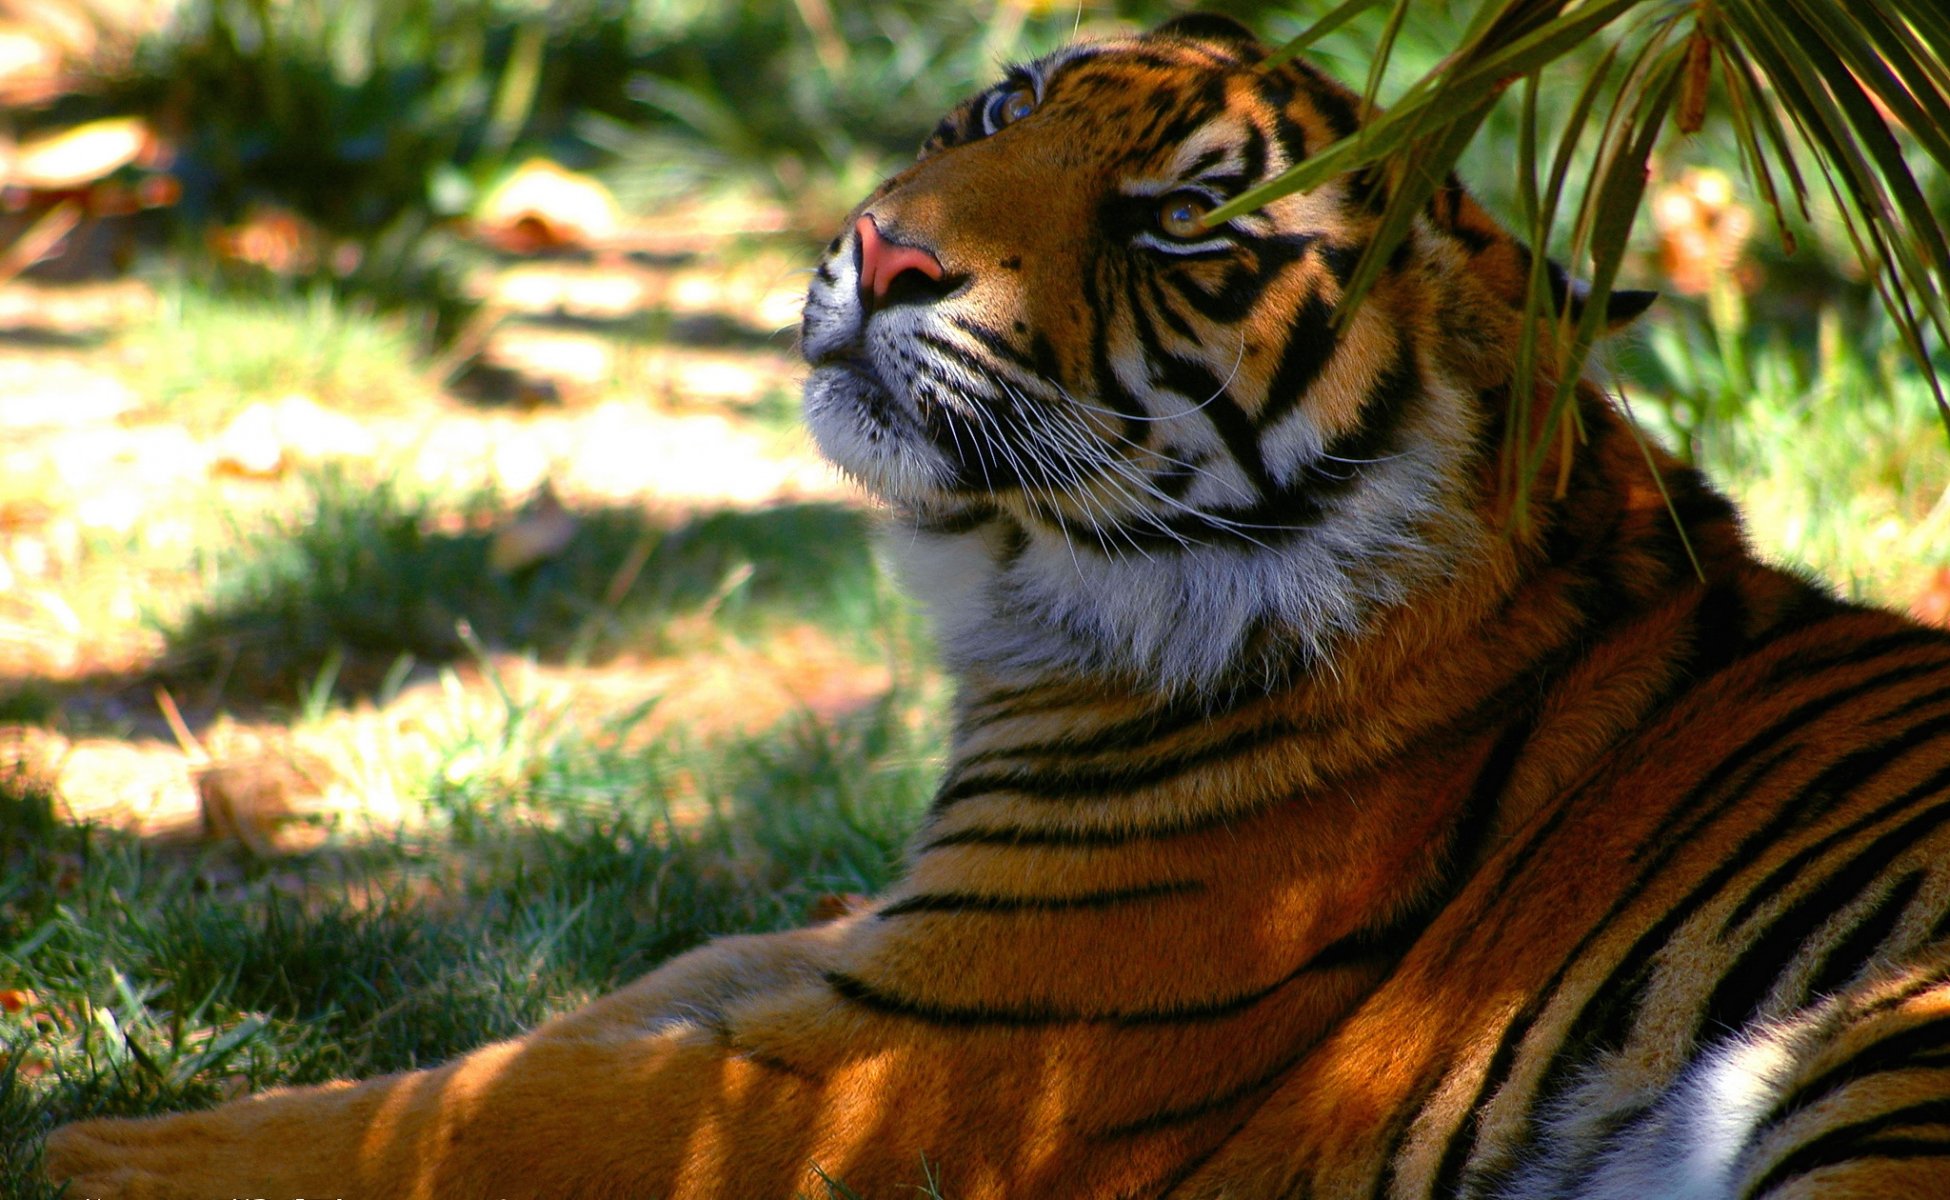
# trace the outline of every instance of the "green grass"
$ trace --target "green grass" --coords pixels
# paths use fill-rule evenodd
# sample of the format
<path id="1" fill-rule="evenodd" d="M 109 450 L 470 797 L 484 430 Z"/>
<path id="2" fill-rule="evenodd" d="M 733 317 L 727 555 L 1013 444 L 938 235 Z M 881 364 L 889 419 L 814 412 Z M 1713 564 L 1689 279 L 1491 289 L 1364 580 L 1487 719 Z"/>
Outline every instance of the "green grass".
<path id="1" fill-rule="evenodd" d="M 1741 504 L 1753 542 L 1768 559 L 1812 571 L 1854 598 L 1903 609 L 1916 599 L 1930 570 L 1950 563 L 1950 445 L 1929 388 L 1879 312 L 1847 318 L 1832 304 L 1800 327 L 1784 322 L 1716 330 L 1705 313 L 1678 302 L 1674 313 L 1625 345 L 1618 356 L 1638 418 L 1654 435 L 1698 465 Z"/>
<path id="2" fill-rule="evenodd" d="M 817 896 L 882 887 L 932 781 L 935 720 L 899 693 L 851 718 L 827 724 L 802 717 L 765 733 L 702 746 L 668 738 L 645 748 L 628 740 L 631 722 L 550 738 L 519 777 L 425 780 L 430 802 L 453 818 L 412 837 L 349 842 L 228 884 L 219 857 L 182 857 L 118 834 L 59 826 L 33 780 L 0 773 L 0 847 L 8 847 L 0 882 L 0 987 L 31 990 L 34 1002 L 0 1021 L 0 1196 L 52 1196 L 34 1177 L 38 1141 L 53 1124 L 92 1114 L 136 1115 L 209 1104 L 234 1091 L 402 1069 L 438 1061 L 573 1007 L 713 935 L 799 925 Z"/>
<path id="3" fill-rule="evenodd" d="M 116 349 L 140 374 L 140 389 L 152 412 L 200 431 L 216 430 L 250 404 L 300 395 L 328 408 L 365 412 L 398 407 L 428 391 L 418 337 L 404 317 L 381 317 L 320 287 L 308 294 L 280 292 L 257 294 L 172 282 L 163 286 L 157 316 L 119 338 Z"/>
<path id="4" fill-rule="evenodd" d="M 859 645 L 872 645 L 887 623 L 913 624 L 887 591 L 872 560 L 867 517 L 855 509 L 829 504 L 788 504 L 760 510 L 707 513 L 676 524 L 655 520 L 636 507 L 578 508 L 576 535 L 558 555 L 519 570 L 497 571 L 490 563 L 495 534 L 509 519 L 505 502 L 489 493 L 441 498 L 328 470 L 310 477 L 308 504 L 206 553 L 203 598 L 165 623 L 172 675 L 203 680 L 225 673 L 252 696 L 288 704 L 309 691 L 326 671 L 350 694 L 371 694 L 405 655 L 429 664 L 451 661 L 465 652 L 462 622 L 488 647 L 529 651 L 557 663 L 599 661 L 619 651 L 666 653 L 682 649 L 672 618 L 702 613 L 719 632 L 755 636 L 783 619 L 815 623 Z"/>

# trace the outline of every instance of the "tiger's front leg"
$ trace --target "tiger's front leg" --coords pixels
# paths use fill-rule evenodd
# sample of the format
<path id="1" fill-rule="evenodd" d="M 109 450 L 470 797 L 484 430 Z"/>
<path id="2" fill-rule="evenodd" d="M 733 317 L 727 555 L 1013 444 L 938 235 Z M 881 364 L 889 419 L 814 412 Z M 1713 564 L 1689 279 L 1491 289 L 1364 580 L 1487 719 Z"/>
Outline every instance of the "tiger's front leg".
<path id="1" fill-rule="evenodd" d="M 364 1081 L 278 1091 L 199 1113 L 139 1120 L 95 1120 L 63 1127 L 48 1140 L 47 1173 L 76 1196 L 168 1200 L 225 1196 L 335 1196 L 379 1198 L 611 1194 L 709 1197 L 732 1183 L 722 1172 L 734 1169 L 751 1194 L 791 1194 L 798 1189 L 811 1150 L 785 1132 L 810 1129 L 816 1094 L 806 1081 L 727 1050 L 713 1022 L 726 1004 L 740 997 L 782 988 L 797 974 L 814 968 L 838 929 L 826 928 L 727 940 L 684 955 L 633 984 L 516 1040 L 489 1046 L 442 1067 Z M 733 1132 L 740 1132 L 736 1156 L 713 1160 Z M 769 1129 L 779 1136 L 753 1138 L 752 1131 Z"/>

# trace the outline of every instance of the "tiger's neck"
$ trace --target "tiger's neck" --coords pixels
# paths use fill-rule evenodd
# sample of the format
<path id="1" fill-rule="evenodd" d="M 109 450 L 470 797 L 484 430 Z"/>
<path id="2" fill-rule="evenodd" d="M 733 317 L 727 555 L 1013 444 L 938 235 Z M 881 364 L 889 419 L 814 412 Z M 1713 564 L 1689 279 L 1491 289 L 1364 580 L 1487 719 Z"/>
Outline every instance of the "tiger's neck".
<path id="1" fill-rule="evenodd" d="M 1133 515 L 1105 497 L 1077 501 L 1081 511 L 1057 512 L 1048 500 L 1029 491 L 960 504 L 895 525 L 888 547 L 908 589 L 929 608 L 950 670 L 1010 687 L 1083 677 L 1136 694 L 1195 696 L 1221 706 L 1229 695 L 1280 688 L 1297 675 L 1329 676 L 1387 615 L 1441 589 L 1461 597 L 1507 591 L 1513 554 L 1471 496 L 1479 484 L 1469 464 L 1487 419 L 1469 395 L 1441 374 L 1428 372 L 1386 453 L 1358 460 L 1329 459 L 1296 443 L 1267 458 L 1265 489 L 1228 508 L 1196 489 Z"/>
<path id="2" fill-rule="evenodd" d="M 1489 536 L 1462 538 L 1473 550 L 1435 580 L 1421 580 L 1323 653 L 1255 661 L 1223 688 L 1171 688 L 1133 672 L 1085 672 L 999 655 L 995 664 L 959 662 L 960 706 L 951 764 L 922 840 L 925 847 L 1026 840 L 1091 844 L 1236 821 L 1318 795 L 1363 793 L 1365 804 L 1411 825 L 1439 812 L 1426 837 L 1440 843 L 1467 814 L 1487 837 L 1529 818 L 1589 768 L 1614 740 L 1713 667 L 1713 660 L 1807 590 L 1747 556 L 1731 507 L 1688 468 L 1655 454 L 1656 481 L 1623 421 L 1593 392 L 1584 415 L 1587 434 L 1563 496 L 1540 495 L 1528 537 Z M 1027 644 L 1049 630 L 994 595 L 997 568 L 989 546 L 960 583 L 961 605 L 990 604 L 986 618 Z M 1372 790 L 1401 763 L 1430 761 L 1477 761 L 1481 772 L 1439 797 L 1427 782 Z M 1154 616 L 1191 642 L 1213 635 L 1199 610 L 1165 596 Z M 1696 575 L 1688 540 L 1715 574 Z M 957 586 L 946 560 L 933 580 Z M 1276 592 L 1291 583 L 1276 575 L 1259 585 Z M 1294 644 L 1266 634 L 1270 647 Z"/>

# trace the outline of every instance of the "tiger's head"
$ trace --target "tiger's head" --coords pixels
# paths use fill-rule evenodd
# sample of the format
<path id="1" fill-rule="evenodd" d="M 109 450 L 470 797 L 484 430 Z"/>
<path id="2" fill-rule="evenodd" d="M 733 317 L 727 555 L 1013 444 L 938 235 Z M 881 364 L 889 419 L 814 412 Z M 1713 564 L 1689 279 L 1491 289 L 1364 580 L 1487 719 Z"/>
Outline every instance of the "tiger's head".
<path id="1" fill-rule="evenodd" d="M 1529 255 L 1456 184 L 1441 190 L 1388 272 L 1344 328 L 1333 323 L 1340 292 L 1379 219 L 1371 185 L 1353 176 L 1210 226 L 1206 213 L 1356 130 L 1359 97 L 1300 62 L 1264 69 L 1265 49 L 1230 19 L 1192 15 L 1140 36 L 1074 45 L 1018 69 L 944 117 L 912 166 L 883 183 L 849 217 L 817 266 L 803 315 L 806 417 L 822 451 L 898 513 L 896 555 L 937 618 L 952 663 L 993 673 L 1087 672 L 1163 689 L 1211 690 L 1321 666 L 1380 611 L 1411 603 L 1434 584 L 1507 561 L 1484 483 L 1501 401 L 1487 401 L 1510 376 Z"/>

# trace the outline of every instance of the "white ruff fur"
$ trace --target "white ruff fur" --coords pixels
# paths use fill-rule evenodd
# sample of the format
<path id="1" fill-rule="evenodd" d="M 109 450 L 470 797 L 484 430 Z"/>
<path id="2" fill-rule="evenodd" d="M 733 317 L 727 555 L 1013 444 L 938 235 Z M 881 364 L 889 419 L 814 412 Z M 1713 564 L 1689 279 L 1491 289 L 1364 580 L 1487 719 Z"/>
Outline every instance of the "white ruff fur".
<path id="1" fill-rule="evenodd" d="M 1468 558 L 1486 552 L 1492 533 L 1458 515 L 1468 510 L 1443 493 L 1455 485 L 1440 465 L 1457 451 L 1423 428 L 1411 449 L 1385 463 L 1361 465 L 1362 485 L 1320 526 L 1294 535 L 1261 530 L 1262 545 L 1195 545 L 1103 554 L 1098 546 L 1073 547 L 1049 531 L 1036 531 L 1012 563 L 992 526 L 946 536 L 891 527 L 884 544 L 907 589 L 928 607 L 951 668 L 1005 677 L 1084 673 L 1129 678 L 1166 692 L 1201 692 L 1266 683 L 1282 670 L 1331 670 L 1335 645 L 1358 634 L 1378 609 L 1405 604 Z M 1264 647 L 1248 645 L 1256 635 L 1268 639 Z"/>
<path id="2" fill-rule="evenodd" d="M 1804 1024 L 1754 1028 L 1699 1055 L 1666 1089 L 1646 1115 L 1611 1133 L 1612 1109 L 1602 1104 L 1572 1104 L 1549 1121 L 1548 1150 L 1497 1197 L 1506 1200 L 1734 1200 L 1739 1165 L 1762 1131 L 1760 1124 L 1780 1096 L 1795 1062 L 1808 1054 Z"/>

